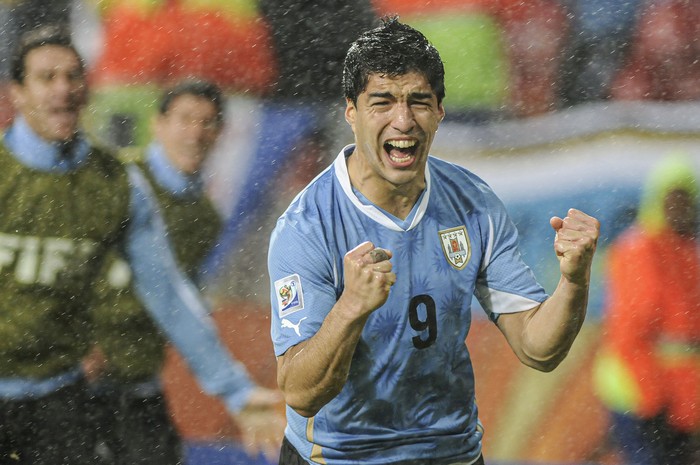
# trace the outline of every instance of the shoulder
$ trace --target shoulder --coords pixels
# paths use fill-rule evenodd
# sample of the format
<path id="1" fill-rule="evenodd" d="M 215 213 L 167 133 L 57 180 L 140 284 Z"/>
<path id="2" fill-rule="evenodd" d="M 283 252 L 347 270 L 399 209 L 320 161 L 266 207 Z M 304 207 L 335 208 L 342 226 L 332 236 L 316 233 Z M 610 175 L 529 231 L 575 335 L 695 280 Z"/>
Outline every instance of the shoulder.
<path id="1" fill-rule="evenodd" d="M 1 137 L 0 139 L 0 165 L 3 166 L 3 173 L 7 174 L 6 166 L 11 165 L 15 165 L 19 168 L 21 166 L 11 154 L 11 151 L 7 147 Z"/>
<path id="2" fill-rule="evenodd" d="M 269 244 L 270 258 L 275 257 L 288 257 L 288 250 L 302 250 L 315 253 L 296 254 L 297 258 L 301 255 L 305 256 L 318 255 L 325 252 L 327 240 L 326 231 L 327 226 L 332 220 L 335 190 L 332 169 L 328 167 L 301 191 L 297 195 L 277 221 L 271 235 Z"/>
<path id="3" fill-rule="evenodd" d="M 501 200 L 486 181 L 476 174 L 465 167 L 431 156 L 428 161 L 433 192 L 440 198 L 456 199 L 459 204 L 471 206 L 475 211 L 485 210 L 490 211 L 501 211 L 505 209 Z"/>
<path id="4" fill-rule="evenodd" d="M 144 164 L 146 156 L 145 148 L 141 147 L 126 147 L 119 150 L 117 154 L 118 159 L 124 163 L 135 163 L 140 165 Z"/>
<path id="5" fill-rule="evenodd" d="M 658 237 L 647 233 L 637 225 L 633 225 L 619 235 L 613 242 L 610 247 L 608 254 L 611 261 L 620 260 L 626 261 L 633 260 L 639 260 L 646 256 L 653 256 L 657 248 L 656 244 Z"/>
<path id="6" fill-rule="evenodd" d="M 476 174 L 468 169 L 460 165 L 432 156 L 430 156 L 428 160 L 431 176 L 437 180 L 442 184 L 454 185 L 462 188 L 466 187 L 475 191 L 491 194 L 494 193 L 488 183 Z"/>
<path id="7" fill-rule="evenodd" d="M 647 247 L 651 244 L 652 240 L 651 236 L 646 233 L 636 224 L 629 227 L 625 230 L 616 238 L 611 246 L 611 250 L 618 250 L 628 252 L 634 250 L 642 249 Z"/>
<path id="8" fill-rule="evenodd" d="M 336 194 L 336 189 L 332 167 L 327 168 L 321 173 L 296 195 L 279 219 L 298 227 L 303 227 L 307 222 L 320 219 L 328 213 L 333 203 L 333 199 Z"/>
<path id="9" fill-rule="evenodd" d="M 120 174 L 125 175 L 126 169 L 124 164 L 118 157 L 117 153 L 114 151 L 98 145 L 90 145 L 90 155 L 88 159 L 91 166 L 99 168 L 107 173 L 116 175 Z"/>

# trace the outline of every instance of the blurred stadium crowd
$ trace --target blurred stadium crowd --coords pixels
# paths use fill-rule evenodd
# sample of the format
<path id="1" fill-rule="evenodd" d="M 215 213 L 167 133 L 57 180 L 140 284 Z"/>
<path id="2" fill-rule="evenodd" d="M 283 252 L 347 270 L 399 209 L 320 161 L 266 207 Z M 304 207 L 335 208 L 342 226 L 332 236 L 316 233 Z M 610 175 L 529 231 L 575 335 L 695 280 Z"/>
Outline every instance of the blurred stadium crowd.
<path id="1" fill-rule="evenodd" d="M 230 348 L 265 385 L 274 385 L 274 367 L 267 330 L 267 296 L 264 256 L 275 215 L 350 139 L 342 117 L 340 83 L 343 57 L 351 40 L 385 14 L 399 14 L 404 21 L 423 31 L 439 50 L 446 65 L 447 120 L 475 126 L 496 121 L 535 119 L 586 103 L 606 101 L 694 101 L 700 100 L 700 2 L 693 0 L 0 0 L 0 126 L 5 126 L 13 117 L 5 85 L 9 77 L 9 55 L 20 32 L 55 21 L 70 27 L 79 48 L 87 60 L 92 96 L 84 127 L 94 138 L 115 149 L 146 144 L 149 138 L 149 119 L 162 89 L 185 78 L 196 77 L 216 82 L 230 96 L 227 132 L 209 169 L 212 195 L 227 222 L 218 247 L 204 265 L 212 280 L 208 291 L 218 307 L 237 310 L 217 316 L 221 329 L 249 333 Z M 214 400 L 203 398 L 178 356 L 171 354 L 165 377 L 171 380 L 171 402 L 182 433 L 190 439 L 233 436 Z M 600 463 L 617 463 L 614 456 L 600 454 Z"/>
<path id="2" fill-rule="evenodd" d="M 422 29 L 441 52 L 446 63 L 449 114 L 471 118 L 507 118 L 533 116 L 593 100 L 694 100 L 700 97 L 700 43 L 700 4 L 686 0 L 427 0 L 364 0 L 360 1 L 258 0 L 5 0 L 0 3 L 2 54 L 6 57 L 18 33 L 46 22 L 61 22 L 71 26 L 89 61 L 93 90 L 99 95 L 119 87 L 168 84 L 191 75 L 212 80 L 231 93 L 266 98 L 327 98 L 337 100 L 340 93 L 334 85 L 339 81 L 337 63 L 352 36 L 372 22 L 370 18 L 395 13 Z M 122 145 L 140 141 L 123 139 L 128 133 L 123 130 L 109 136 Z M 7 60 L 2 60 L 0 70 L 7 77 Z"/>

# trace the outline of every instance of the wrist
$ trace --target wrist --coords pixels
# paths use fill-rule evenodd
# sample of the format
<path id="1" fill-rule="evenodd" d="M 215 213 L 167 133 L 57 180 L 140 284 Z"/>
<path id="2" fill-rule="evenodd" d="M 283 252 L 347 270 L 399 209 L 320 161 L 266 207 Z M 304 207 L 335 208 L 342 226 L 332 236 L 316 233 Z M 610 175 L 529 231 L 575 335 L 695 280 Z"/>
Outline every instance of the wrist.
<path id="1" fill-rule="evenodd" d="M 357 296 L 350 296 L 345 293 L 341 295 L 333 309 L 333 313 L 339 320 L 344 322 L 349 326 L 360 325 L 363 327 L 371 311 L 364 308 L 363 302 L 361 298 Z"/>

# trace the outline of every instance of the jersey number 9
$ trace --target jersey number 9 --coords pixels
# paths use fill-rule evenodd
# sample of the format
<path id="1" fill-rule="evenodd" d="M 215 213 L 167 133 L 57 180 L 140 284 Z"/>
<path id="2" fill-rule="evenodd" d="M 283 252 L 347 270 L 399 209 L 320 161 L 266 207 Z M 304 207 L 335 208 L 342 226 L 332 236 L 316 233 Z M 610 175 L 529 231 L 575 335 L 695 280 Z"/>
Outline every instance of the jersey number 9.
<path id="1" fill-rule="evenodd" d="M 437 335 L 437 331 L 436 308 L 434 300 L 428 295 L 419 295 L 412 298 L 409 304 L 409 321 L 412 328 L 417 332 L 422 333 L 412 338 L 413 345 L 418 349 L 424 349 L 430 347 L 436 341 Z M 420 307 L 425 308 L 424 312 L 419 312 Z M 421 318 L 420 313 L 424 313 L 425 318 Z"/>

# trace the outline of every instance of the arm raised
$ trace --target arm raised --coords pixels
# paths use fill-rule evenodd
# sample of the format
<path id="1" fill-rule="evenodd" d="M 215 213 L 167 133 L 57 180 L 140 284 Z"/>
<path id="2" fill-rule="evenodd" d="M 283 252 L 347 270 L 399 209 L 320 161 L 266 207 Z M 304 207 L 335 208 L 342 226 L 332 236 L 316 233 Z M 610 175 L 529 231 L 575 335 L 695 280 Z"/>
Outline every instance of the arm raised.
<path id="1" fill-rule="evenodd" d="M 561 276 L 556 289 L 546 301 L 529 311 L 500 315 L 497 325 L 522 363 L 542 371 L 551 371 L 566 357 L 585 319 L 590 281 L 591 266 L 599 235 L 600 225 L 596 219 L 576 209 L 570 209 L 565 218 L 554 217 L 549 221 L 555 232 L 554 249 L 559 261 Z"/>

